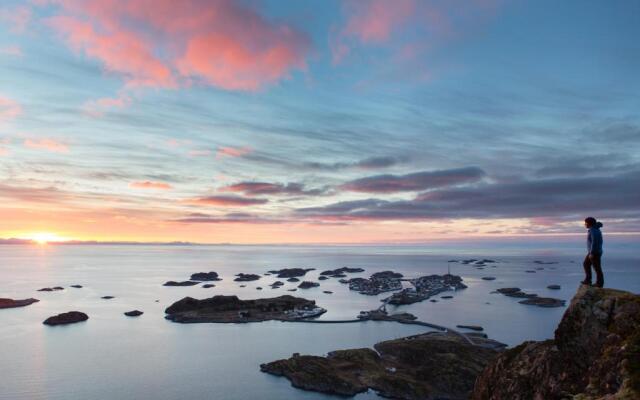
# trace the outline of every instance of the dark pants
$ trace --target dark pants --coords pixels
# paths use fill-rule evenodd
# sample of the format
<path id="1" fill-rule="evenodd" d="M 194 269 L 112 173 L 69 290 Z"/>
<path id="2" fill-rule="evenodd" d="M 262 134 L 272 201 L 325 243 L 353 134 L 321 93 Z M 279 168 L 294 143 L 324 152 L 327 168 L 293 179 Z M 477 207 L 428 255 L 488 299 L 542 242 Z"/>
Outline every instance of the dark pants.
<path id="1" fill-rule="evenodd" d="M 601 265 L 601 254 L 592 254 L 591 259 L 588 254 L 584 259 L 583 265 L 585 273 L 585 282 L 591 283 L 592 277 L 591 266 L 595 270 L 596 274 L 596 286 L 603 287 L 604 283 L 604 279 L 602 270 Z"/>

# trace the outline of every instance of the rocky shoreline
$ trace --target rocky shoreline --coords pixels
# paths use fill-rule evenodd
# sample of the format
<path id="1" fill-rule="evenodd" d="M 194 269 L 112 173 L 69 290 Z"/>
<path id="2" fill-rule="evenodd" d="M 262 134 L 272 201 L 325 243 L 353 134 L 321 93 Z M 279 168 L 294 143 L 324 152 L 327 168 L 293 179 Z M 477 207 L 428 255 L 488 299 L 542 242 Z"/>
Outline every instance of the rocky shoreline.
<path id="1" fill-rule="evenodd" d="M 498 356 L 498 351 L 488 347 L 471 345 L 456 335 L 433 332 L 377 343 L 373 349 L 366 348 L 332 351 L 325 357 L 295 354 L 290 358 L 271 362 L 260 365 L 260 371 L 274 375 L 287 377 L 293 386 L 300 389 L 344 396 L 353 396 L 371 389 L 376 391 L 380 396 L 401 399 L 467 399 L 473 389 L 475 378 L 491 360 Z M 477 341 L 491 341 L 479 337 Z"/>

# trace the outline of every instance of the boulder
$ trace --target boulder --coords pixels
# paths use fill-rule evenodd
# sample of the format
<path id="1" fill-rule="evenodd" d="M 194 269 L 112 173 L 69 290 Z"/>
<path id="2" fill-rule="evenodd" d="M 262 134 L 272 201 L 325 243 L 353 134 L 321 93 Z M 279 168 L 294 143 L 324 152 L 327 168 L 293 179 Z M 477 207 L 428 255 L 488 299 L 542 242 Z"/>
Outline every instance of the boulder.
<path id="1" fill-rule="evenodd" d="M 126 312 L 123 314 L 126 316 L 132 317 L 136 317 L 139 316 L 143 314 L 143 312 L 138 310 L 134 310 Z"/>
<path id="2" fill-rule="evenodd" d="M 298 288 L 303 289 L 307 289 L 320 286 L 320 284 L 316 282 L 306 281 L 302 281 L 298 286 Z"/>
<path id="3" fill-rule="evenodd" d="M 85 321 L 90 318 L 86 314 L 78 311 L 72 311 L 63 313 L 47 318 L 42 324 L 53 326 L 57 325 L 70 324 Z"/>

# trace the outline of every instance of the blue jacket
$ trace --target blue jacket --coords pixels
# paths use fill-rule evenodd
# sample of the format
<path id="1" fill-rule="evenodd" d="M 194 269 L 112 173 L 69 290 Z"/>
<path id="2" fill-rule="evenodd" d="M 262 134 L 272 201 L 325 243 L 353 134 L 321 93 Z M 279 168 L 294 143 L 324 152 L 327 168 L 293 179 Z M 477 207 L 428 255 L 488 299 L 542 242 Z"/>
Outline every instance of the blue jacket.
<path id="1" fill-rule="evenodd" d="M 600 222 L 596 222 L 596 224 L 590 228 L 589 227 L 587 238 L 587 249 L 589 254 L 600 255 L 603 253 L 603 237 L 600 228 L 604 225 Z"/>

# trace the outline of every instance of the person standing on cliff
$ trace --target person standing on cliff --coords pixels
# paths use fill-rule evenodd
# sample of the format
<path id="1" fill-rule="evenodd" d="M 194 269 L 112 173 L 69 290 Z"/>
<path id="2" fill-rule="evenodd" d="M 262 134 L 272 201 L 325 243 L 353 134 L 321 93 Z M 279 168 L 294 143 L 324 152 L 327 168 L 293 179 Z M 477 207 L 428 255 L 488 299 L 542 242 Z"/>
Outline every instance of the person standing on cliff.
<path id="1" fill-rule="evenodd" d="M 592 285 L 592 275 L 591 268 L 593 267 L 596 273 L 596 281 L 595 286 L 602 288 L 604 284 L 604 279 L 601 264 L 601 260 L 603 252 L 603 237 L 600 229 L 604 225 L 592 217 L 585 218 L 585 226 L 588 230 L 587 241 L 587 247 L 588 253 L 584 260 L 583 266 L 585 273 L 585 279 L 580 283 L 588 285 Z"/>

